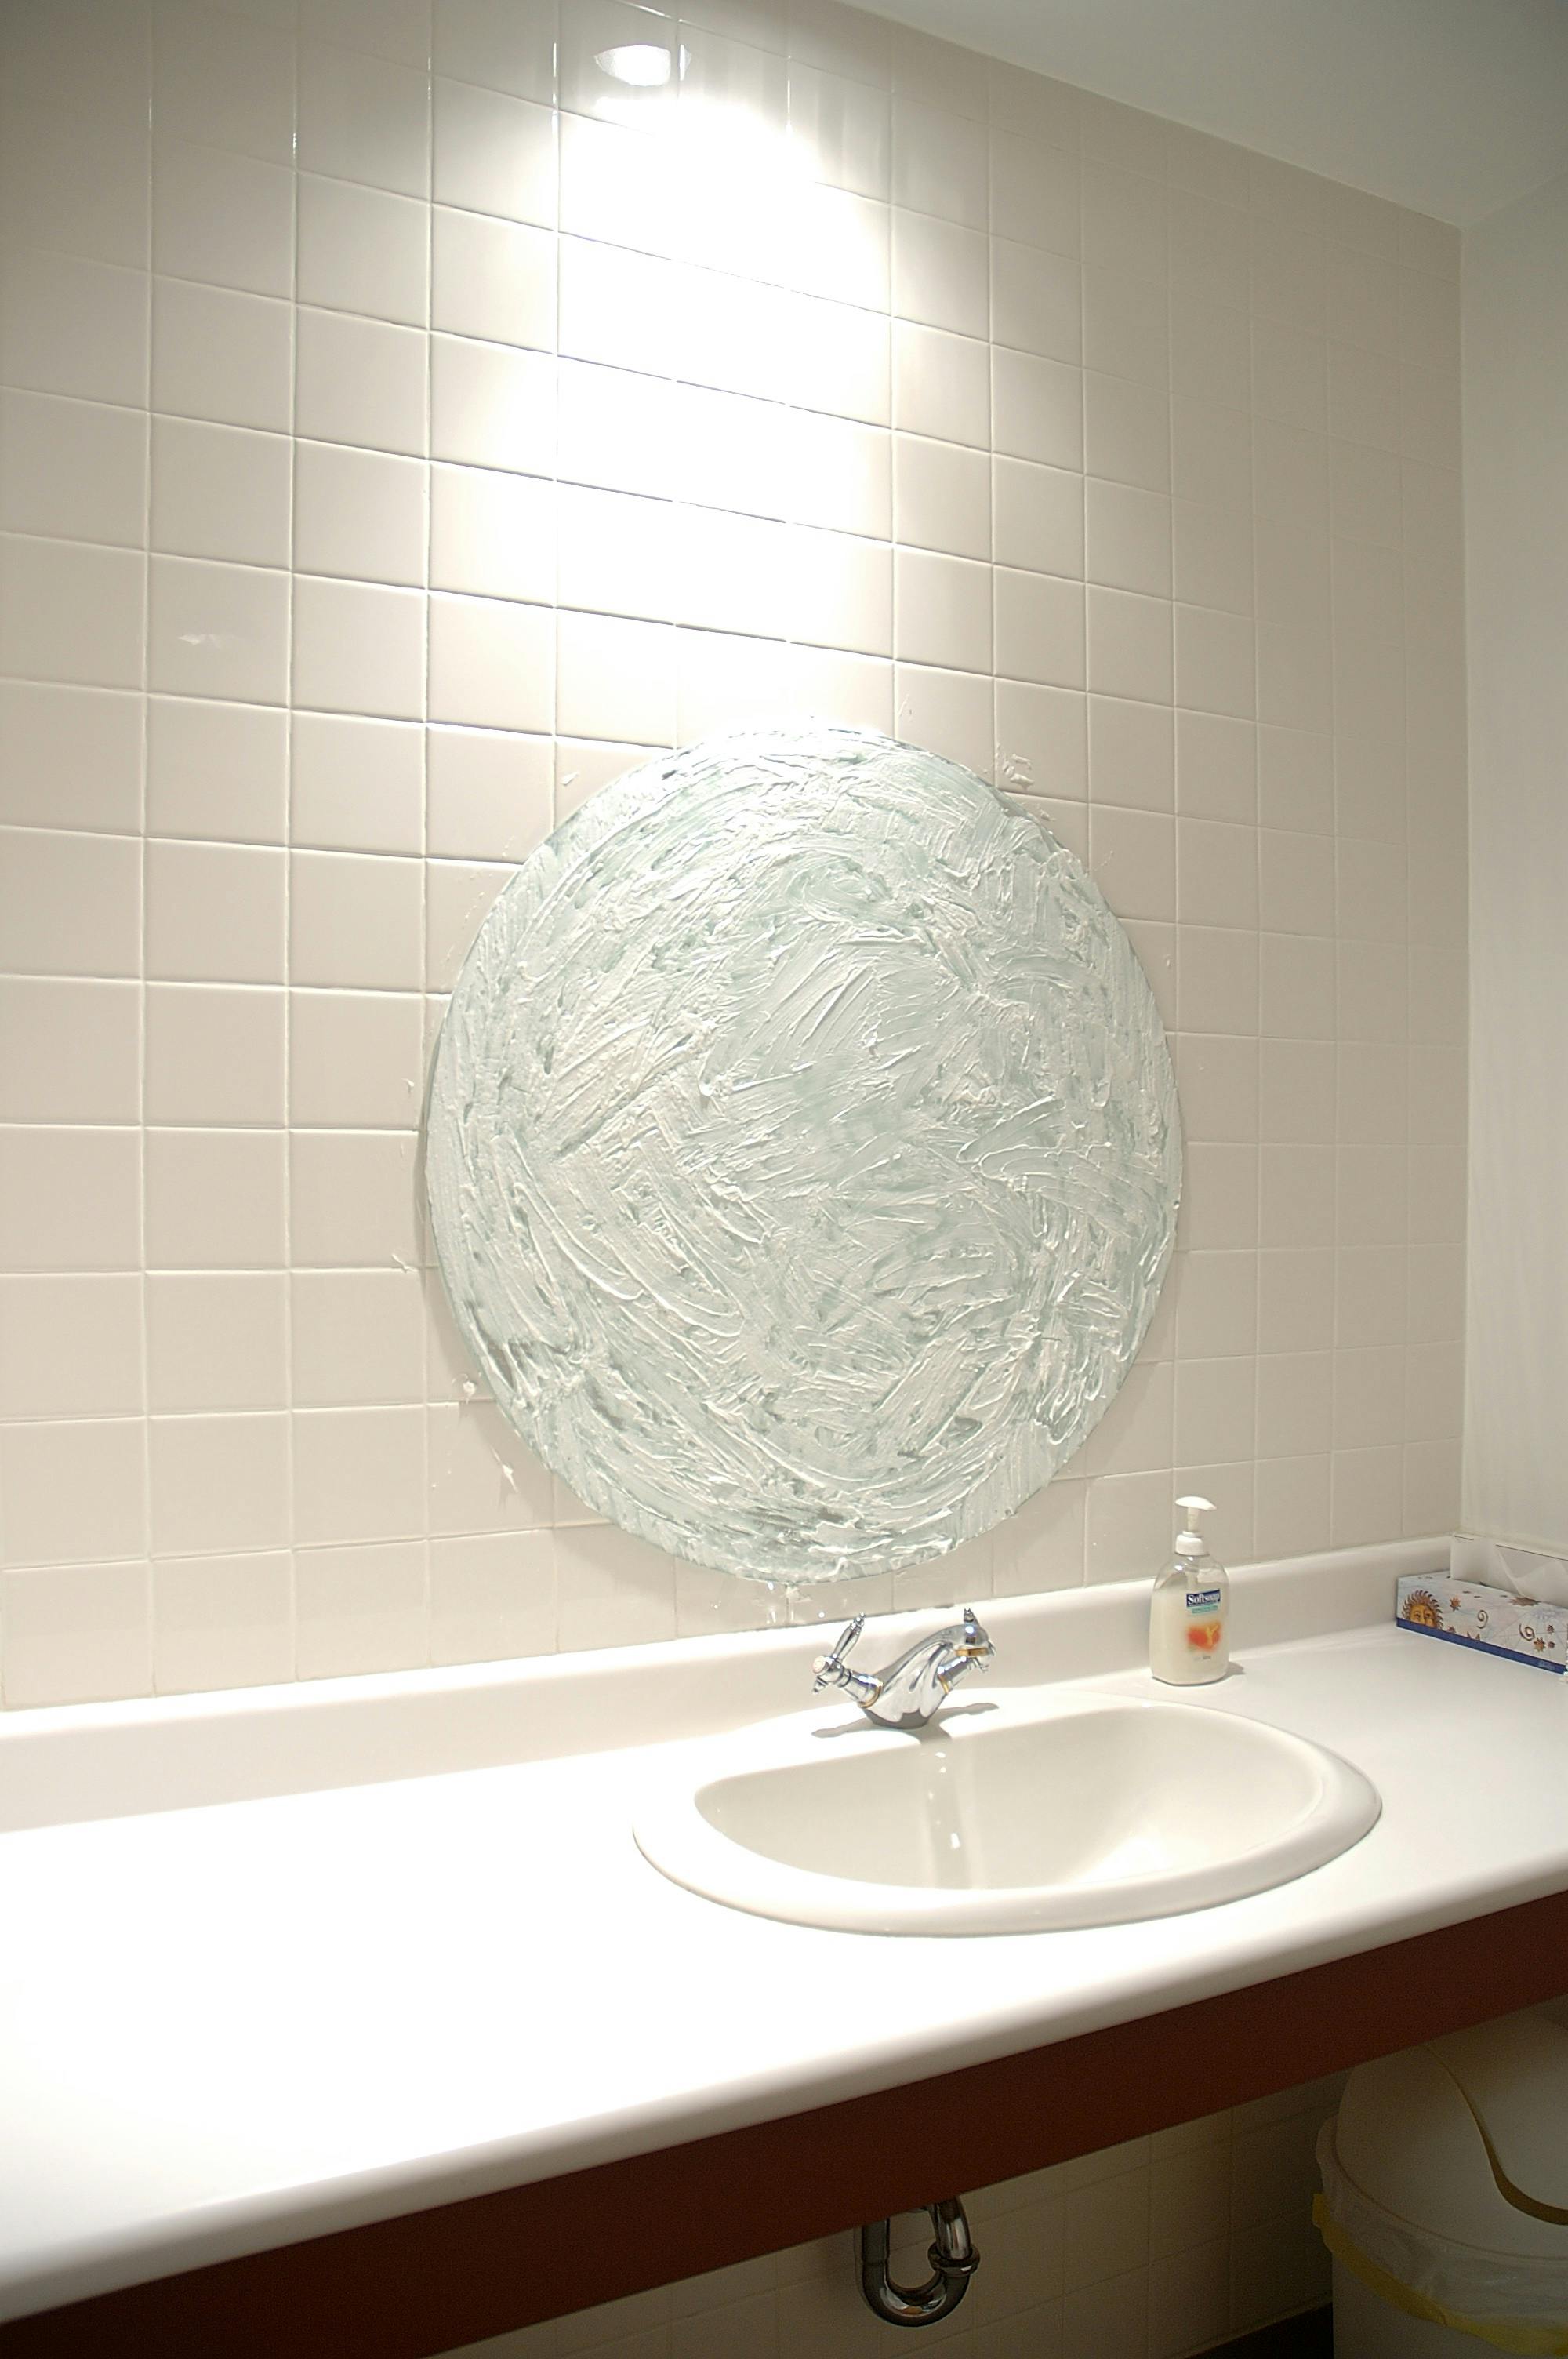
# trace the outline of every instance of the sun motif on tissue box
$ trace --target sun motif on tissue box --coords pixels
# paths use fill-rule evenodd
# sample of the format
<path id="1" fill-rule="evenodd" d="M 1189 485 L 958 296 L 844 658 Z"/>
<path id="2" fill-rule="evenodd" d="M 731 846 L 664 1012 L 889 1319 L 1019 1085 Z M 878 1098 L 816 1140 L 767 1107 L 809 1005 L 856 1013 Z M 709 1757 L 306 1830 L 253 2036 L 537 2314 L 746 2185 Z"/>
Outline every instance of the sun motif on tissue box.
<path id="1" fill-rule="evenodd" d="M 1482 1584 L 1458 1582 L 1434 1585 L 1429 1578 L 1401 1578 L 1397 1584 L 1396 1622 L 1402 1627 L 1481 1651 L 1560 1672 L 1568 1667 L 1568 1609 L 1520 1597 L 1509 1591 Z"/>

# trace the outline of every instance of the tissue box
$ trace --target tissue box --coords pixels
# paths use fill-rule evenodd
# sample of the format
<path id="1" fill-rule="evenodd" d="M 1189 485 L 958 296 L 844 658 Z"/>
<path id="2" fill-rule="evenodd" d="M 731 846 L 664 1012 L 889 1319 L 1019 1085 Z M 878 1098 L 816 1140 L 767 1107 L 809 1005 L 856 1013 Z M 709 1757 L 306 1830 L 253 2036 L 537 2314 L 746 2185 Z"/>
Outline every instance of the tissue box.
<path id="1" fill-rule="evenodd" d="M 1500 1588 L 1436 1575 L 1402 1577 L 1397 1582 L 1396 1621 L 1400 1627 L 1561 1673 L 1568 1667 L 1568 1608 L 1534 1602 Z"/>

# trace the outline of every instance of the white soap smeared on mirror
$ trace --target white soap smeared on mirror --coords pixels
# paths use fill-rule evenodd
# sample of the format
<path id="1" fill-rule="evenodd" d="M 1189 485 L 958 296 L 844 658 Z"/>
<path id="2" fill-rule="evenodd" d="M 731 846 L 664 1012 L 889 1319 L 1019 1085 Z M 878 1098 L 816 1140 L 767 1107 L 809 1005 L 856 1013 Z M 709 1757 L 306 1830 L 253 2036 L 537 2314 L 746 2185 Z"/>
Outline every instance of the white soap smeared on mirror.
<path id="1" fill-rule="evenodd" d="M 816 725 L 745 730 L 651 762 L 601 790 L 539 846 L 491 909 L 456 986 L 438 1045 L 428 1114 L 427 1180 L 438 1253 L 459 1327 L 508 1419 L 577 1495 L 624 1528 L 696 1562 L 771 1581 L 829 1580 L 916 1564 L 993 1527 L 1070 1458 L 1116 1392 L 1150 1320 L 1173 1245 L 1181 1164 L 1174 1083 L 1158 1012 L 1127 936 L 1080 864 L 1035 820 L 958 765 L 870 733 Z"/>

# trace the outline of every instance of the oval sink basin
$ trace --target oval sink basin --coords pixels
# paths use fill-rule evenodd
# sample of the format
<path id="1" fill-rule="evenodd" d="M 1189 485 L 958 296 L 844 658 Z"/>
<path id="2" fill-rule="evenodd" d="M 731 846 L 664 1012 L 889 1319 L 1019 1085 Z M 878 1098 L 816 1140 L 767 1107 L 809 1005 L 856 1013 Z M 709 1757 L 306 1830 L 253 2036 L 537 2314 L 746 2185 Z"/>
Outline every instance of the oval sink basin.
<path id="1" fill-rule="evenodd" d="M 712 1747 L 695 1777 L 651 1799 L 635 1821 L 637 1843 L 654 1866 L 688 1889 L 750 1912 L 828 1929 L 919 1934 L 993 1933 L 1099 1926 L 1202 1908 L 1269 1889 L 1318 1867 L 1358 1841 L 1378 1820 L 1380 1801 L 1367 1779 L 1341 1758 L 1293 1734 L 1212 1708 L 1076 1694 L 1051 1707 L 1020 1701 L 959 1707 L 917 1735 L 873 1728 L 861 1720 L 786 1723 Z"/>

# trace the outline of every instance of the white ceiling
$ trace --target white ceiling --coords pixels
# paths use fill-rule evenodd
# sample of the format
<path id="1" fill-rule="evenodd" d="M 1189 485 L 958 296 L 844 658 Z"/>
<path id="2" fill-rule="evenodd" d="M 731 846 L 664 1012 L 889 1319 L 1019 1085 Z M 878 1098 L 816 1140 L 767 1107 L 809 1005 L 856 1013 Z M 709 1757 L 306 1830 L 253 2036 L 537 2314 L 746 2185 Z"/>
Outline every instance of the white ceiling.
<path id="1" fill-rule="evenodd" d="M 1249 147 L 1464 226 L 1568 170 L 1568 0 L 871 0 L 881 14 Z"/>

